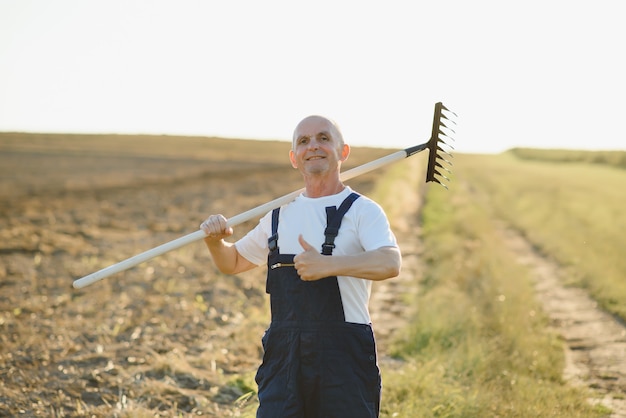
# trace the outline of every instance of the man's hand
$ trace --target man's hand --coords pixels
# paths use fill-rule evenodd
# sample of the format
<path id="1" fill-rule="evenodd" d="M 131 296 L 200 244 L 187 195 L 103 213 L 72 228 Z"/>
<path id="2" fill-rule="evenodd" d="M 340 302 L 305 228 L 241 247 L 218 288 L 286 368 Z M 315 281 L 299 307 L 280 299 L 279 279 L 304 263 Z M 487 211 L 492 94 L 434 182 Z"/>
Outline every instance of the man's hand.
<path id="1" fill-rule="evenodd" d="M 396 276 L 400 273 L 401 265 L 401 256 L 398 247 L 384 247 L 352 255 L 341 255 L 325 256 L 321 254 L 299 235 L 299 242 L 304 251 L 294 257 L 294 266 L 303 281 L 313 281 L 334 276 L 346 276 L 376 281 L 383 280 Z"/>
<path id="2" fill-rule="evenodd" d="M 328 266 L 329 261 L 330 261 L 328 257 L 321 254 L 312 246 L 308 242 L 304 240 L 303 236 L 300 234 L 298 240 L 304 251 L 294 257 L 294 266 L 301 279 L 305 281 L 315 281 L 329 276 L 325 273 L 325 270 Z"/>
<path id="3" fill-rule="evenodd" d="M 206 235 L 205 240 L 208 244 L 212 241 L 219 241 L 222 239 L 232 235 L 233 233 L 233 229 L 226 226 L 227 220 L 223 215 L 219 214 L 209 216 L 199 227 L 204 231 Z"/>
<path id="4" fill-rule="evenodd" d="M 209 216 L 200 226 L 206 235 L 204 240 L 218 269 L 225 274 L 235 274 L 249 270 L 257 266 L 244 257 L 239 255 L 235 245 L 223 240 L 233 234 L 233 229 L 227 226 L 227 219 L 221 214 Z"/>

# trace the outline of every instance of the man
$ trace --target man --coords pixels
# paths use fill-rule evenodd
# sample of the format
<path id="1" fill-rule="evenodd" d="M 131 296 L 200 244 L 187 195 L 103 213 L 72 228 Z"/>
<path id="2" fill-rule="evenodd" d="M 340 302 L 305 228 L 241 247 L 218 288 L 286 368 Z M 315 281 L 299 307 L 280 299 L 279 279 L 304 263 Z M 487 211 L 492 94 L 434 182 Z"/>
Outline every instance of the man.
<path id="1" fill-rule="evenodd" d="M 205 242 L 218 268 L 224 273 L 234 274 L 251 269 L 267 262 L 268 272 L 266 288 L 270 298 L 272 320 L 263 338 L 264 358 L 256 376 L 260 406 L 256 416 L 262 418 L 309 417 L 367 418 L 379 416 L 381 382 L 368 305 L 372 282 L 398 276 L 401 265 L 400 252 L 386 216 L 378 204 L 354 192 L 340 181 L 340 166 L 349 156 L 350 148 L 344 141 L 338 126 L 332 121 L 320 116 L 308 116 L 296 126 L 289 155 L 292 166 L 300 171 L 304 179 L 305 191 L 292 202 L 265 215 L 254 229 L 234 244 L 223 240 L 233 234 L 222 215 L 212 215 L 200 225 L 206 234 Z"/>

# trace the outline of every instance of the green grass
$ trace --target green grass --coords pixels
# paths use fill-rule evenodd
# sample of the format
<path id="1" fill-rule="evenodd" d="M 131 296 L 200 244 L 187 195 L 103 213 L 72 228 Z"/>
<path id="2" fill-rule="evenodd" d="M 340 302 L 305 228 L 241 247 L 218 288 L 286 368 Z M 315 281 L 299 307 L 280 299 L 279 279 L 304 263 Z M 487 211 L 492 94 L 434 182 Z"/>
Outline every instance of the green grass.
<path id="1" fill-rule="evenodd" d="M 468 164 L 477 168 L 486 167 L 482 157 L 462 156 L 463 163 L 455 165 L 456 177 L 449 192 L 439 186 L 429 187 L 423 214 L 423 233 L 427 271 L 420 284 L 416 316 L 395 342 L 393 354 L 406 362 L 399 370 L 383 370 L 383 417 L 598 417 L 607 412 L 602 407 L 590 406 L 586 401 L 588 394 L 565 385 L 561 377 L 564 362 L 562 345 L 559 339 L 547 330 L 547 321 L 535 299 L 528 272 L 499 241 L 493 222 L 494 215 L 489 195 L 477 195 L 474 182 L 466 172 Z"/>
<path id="2" fill-rule="evenodd" d="M 581 163 L 559 164 L 537 161 L 521 160 L 509 153 L 500 155 L 466 156 L 457 159 L 458 174 L 464 176 L 471 184 L 476 198 L 486 199 L 496 216 L 505 219 L 517 228 L 540 250 L 568 268 L 570 283 L 584 288 L 607 310 L 626 320 L 626 258 L 623 253 L 626 246 L 626 218 L 624 210 L 626 206 L 626 194 L 623 189 L 626 182 L 626 171 L 608 166 Z"/>

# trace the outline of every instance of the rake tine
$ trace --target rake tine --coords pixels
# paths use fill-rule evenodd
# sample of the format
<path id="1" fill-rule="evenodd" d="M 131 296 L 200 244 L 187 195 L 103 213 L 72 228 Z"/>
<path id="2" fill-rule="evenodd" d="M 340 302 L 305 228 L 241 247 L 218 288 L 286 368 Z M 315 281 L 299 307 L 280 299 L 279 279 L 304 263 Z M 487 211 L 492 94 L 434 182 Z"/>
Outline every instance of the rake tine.
<path id="1" fill-rule="evenodd" d="M 449 182 L 450 182 L 450 179 L 442 174 L 437 170 L 435 170 L 435 174 L 441 177 Z M 440 184 L 442 184 L 441 182 Z"/>
<path id="2" fill-rule="evenodd" d="M 450 131 L 452 134 L 456 134 L 456 131 L 451 127 L 447 125 L 446 124 L 444 120 L 439 121 L 439 132 L 451 138 L 453 137 L 446 131 Z M 456 123 L 453 121 L 447 120 L 449 124 L 451 124 L 450 122 L 454 123 L 454 127 L 456 127 Z"/>
<path id="3" fill-rule="evenodd" d="M 455 158 L 454 157 L 451 153 L 444 149 L 439 146 L 436 147 L 438 153 L 437 156 L 438 158 L 442 158 L 442 159 L 444 158 L 440 156 L 439 153 L 440 152 L 451 158 Z M 454 149 L 452 146 L 448 145 L 447 146 L 449 147 L 453 149 Z"/>
<path id="4" fill-rule="evenodd" d="M 445 149 L 438 145 L 437 146 L 437 153 L 436 158 L 443 160 L 447 162 L 451 165 L 452 165 L 452 161 L 451 159 L 454 158 L 454 155 L 450 153 L 451 151 Z M 446 146 L 453 149 L 455 149 L 454 148 L 448 145 Z M 447 160 L 446 157 L 450 158 L 450 160 Z"/>
<path id="5" fill-rule="evenodd" d="M 438 179 L 433 177 L 433 179 L 429 180 L 429 181 L 437 183 L 444 187 L 446 189 L 448 189 L 447 185 L 443 183 Z"/>
<path id="6" fill-rule="evenodd" d="M 445 132 L 440 129 L 438 132 L 439 136 L 439 140 L 440 142 L 444 142 L 447 146 L 449 144 L 445 143 L 444 139 L 448 139 L 454 142 L 456 142 L 455 141 L 454 137 L 450 136 L 449 134 Z"/>
<path id="7" fill-rule="evenodd" d="M 436 167 L 439 167 L 446 171 L 450 174 L 451 174 L 451 169 L 446 166 L 442 165 L 438 160 L 436 163 Z M 449 164 L 450 167 L 452 167 L 452 164 L 448 162 L 450 161 L 442 160 Z"/>
<path id="8" fill-rule="evenodd" d="M 440 138 L 438 142 L 452 149 L 455 149 L 454 146 L 451 145 L 446 142 Z M 446 151 L 442 149 L 440 147 L 438 148 L 444 152 L 446 152 Z M 455 140 L 452 138 L 448 138 L 446 139 L 451 139 L 453 141 Z"/>
<path id="9" fill-rule="evenodd" d="M 451 174 L 451 170 L 444 166 L 438 162 L 435 163 L 436 167 L 438 167 L 442 169 Z"/>
<path id="10" fill-rule="evenodd" d="M 444 180 L 449 183 L 452 180 L 446 176 L 441 174 L 437 171 L 435 172 L 438 177 L 435 177 L 435 179 L 439 184 L 446 185 L 442 180 Z"/>
<path id="11" fill-rule="evenodd" d="M 440 122 L 440 126 L 442 126 L 451 131 L 451 132 L 456 134 L 455 130 L 450 127 L 447 125 L 442 121 Z M 454 123 L 454 121 L 450 121 L 453 123 Z M 444 135 L 447 135 L 445 132 Z M 442 132 L 441 130 L 440 132 Z M 455 124 L 456 126 L 456 123 Z"/>
<path id="12" fill-rule="evenodd" d="M 458 115 L 454 112 L 450 110 L 441 103 L 441 109 L 447 112 L 448 112 L 456 117 L 458 117 Z M 444 116 L 442 117 L 446 117 L 447 120 L 447 118 L 444 113 Z"/>

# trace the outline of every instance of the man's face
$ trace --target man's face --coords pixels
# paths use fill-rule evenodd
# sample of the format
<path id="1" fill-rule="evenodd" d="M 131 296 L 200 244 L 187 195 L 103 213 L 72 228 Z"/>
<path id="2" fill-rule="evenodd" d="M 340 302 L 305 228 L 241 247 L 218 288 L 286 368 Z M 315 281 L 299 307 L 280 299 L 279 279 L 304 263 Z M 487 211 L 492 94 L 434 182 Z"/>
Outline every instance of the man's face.
<path id="1" fill-rule="evenodd" d="M 290 152 L 290 159 L 293 167 L 298 169 L 304 174 L 321 174 L 333 171 L 337 171 L 342 161 L 346 159 L 349 153 L 349 147 L 340 140 L 338 131 L 330 121 L 321 117 L 313 116 L 303 120 L 297 127 L 294 133 L 293 149 Z"/>

